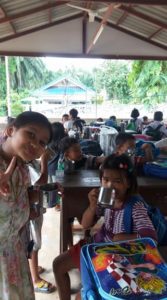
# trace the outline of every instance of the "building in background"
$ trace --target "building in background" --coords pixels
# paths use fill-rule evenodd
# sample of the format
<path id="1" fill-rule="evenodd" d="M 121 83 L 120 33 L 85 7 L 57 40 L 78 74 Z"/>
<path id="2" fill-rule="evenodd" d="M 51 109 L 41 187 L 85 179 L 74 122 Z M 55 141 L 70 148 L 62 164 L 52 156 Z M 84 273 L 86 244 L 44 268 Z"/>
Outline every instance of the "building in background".
<path id="1" fill-rule="evenodd" d="M 73 106 L 81 106 L 83 107 L 91 104 L 91 99 L 95 96 L 95 92 L 78 81 L 74 80 L 67 76 L 63 76 L 53 81 L 37 90 L 32 93 L 28 100 L 32 99 L 27 105 L 26 109 L 29 109 L 42 112 L 44 113 L 55 114 L 60 108 L 64 108 Z M 22 99 L 22 104 L 26 103 L 26 99 Z"/>

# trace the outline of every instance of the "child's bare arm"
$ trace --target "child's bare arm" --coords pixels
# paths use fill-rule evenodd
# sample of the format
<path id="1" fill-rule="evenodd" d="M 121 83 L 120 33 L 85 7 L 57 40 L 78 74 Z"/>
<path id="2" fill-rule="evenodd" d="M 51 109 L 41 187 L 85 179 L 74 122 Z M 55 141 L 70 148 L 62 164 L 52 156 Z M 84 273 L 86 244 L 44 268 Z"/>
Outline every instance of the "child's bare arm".
<path id="1" fill-rule="evenodd" d="M 152 146 L 150 144 L 144 143 L 141 147 L 142 151 L 143 150 L 145 154 L 145 159 L 146 163 L 148 161 L 153 161 L 154 158 L 153 157 Z"/>
<path id="2" fill-rule="evenodd" d="M 97 156 L 95 162 L 97 167 L 101 165 L 104 161 L 106 157 L 104 156 Z"/>
<path id="3" fill-rule="evenodd" d="M 114 242 L 126 240 L 136 239 L 138 237 L 137 233 L 128 234 L 126 233 L 118 233 L 120 234 L 115 234 L 113 237 L 112 241 Z"/>
<path id="4" fill-rule="evenodd" d="M 40 164 L 41 174 L 39 178 L 36 182 L 35 184 L 38 185 L 46 184 L 48 180 L 48 160 L 50 159 L 51 155 L 51 153 L 49 149 L 46 149 L 42 156 L 41 157 Z"/>
<path id="5" fill-rule="evenodd" d="M 16 166 L 16 161 L 17 161 L 16 157 L 13 157 L 11 161 L 8 166 L 8 167 L 5 172 L 1 171 L 0 172 L 0 194 L 4 196 L 7 196 L 10 192 L 10 190 L 8 182 L 13 173 Z"/>
<path id="6" fill-rule="evenodd" d="M 82 226 L 86 229 L 90 228 L 95 222 L 96 211 L 97 207 L 97 203 L 99 191 L 99 189 L 94 189 L 90 191 L 88 195 L 89 201 L 89 205 L 85 212 L 84 213 L 82 217 L 82 221 L 81 222 Z"/>

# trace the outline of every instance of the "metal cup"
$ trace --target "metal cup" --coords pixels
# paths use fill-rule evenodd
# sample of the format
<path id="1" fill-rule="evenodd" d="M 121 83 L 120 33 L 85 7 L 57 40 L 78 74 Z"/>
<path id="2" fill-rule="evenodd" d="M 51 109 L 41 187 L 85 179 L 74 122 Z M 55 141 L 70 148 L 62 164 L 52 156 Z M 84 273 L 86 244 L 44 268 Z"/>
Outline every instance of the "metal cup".
<path id="1" fill-rule="evenodd" d="M 99 205 L 105 208 L 112 208 L 114 206 L 115 194 L 115 189 L 102 187 L 101 186 L 99 195 L 98 199 L 98 203 L 97 201 L 98 205 Z"/>
<path id="2" fill-rule="evenodd" d="M 55 206 L 57 201 L 57 197 L 58 195 L 57 190 L 58 188 L 56 183 L 48 183 L 43 185 L 37 186 L 32 186 L 30 187 L 30 191 L 32 195 L 33 199 L 35 198 L 35 201 L 32 201 L 38 204 L 42 207 L 46 208 L 50 208 Z M 34 197 L 36 196 L 36 198 Z"/>
<path id="3" fill-rule="evenodd" d="M 64 173 L 66 174 L 70 174 L 74 173 L 75 169 L 75 162 L 71 160 L 66 160 L 64 164 Z"/>
<path id="4" fill-rule="evenodd" d="M 55 206 L 57 202 L 58 193 L 57 188 L 57 187 L 56 183 L 48 183 L 44 185 L 43 185 L 40 187 L 42 196 L 42 199 L 43 205 L 41 205 L 45 208 L 50 208 Z"/>

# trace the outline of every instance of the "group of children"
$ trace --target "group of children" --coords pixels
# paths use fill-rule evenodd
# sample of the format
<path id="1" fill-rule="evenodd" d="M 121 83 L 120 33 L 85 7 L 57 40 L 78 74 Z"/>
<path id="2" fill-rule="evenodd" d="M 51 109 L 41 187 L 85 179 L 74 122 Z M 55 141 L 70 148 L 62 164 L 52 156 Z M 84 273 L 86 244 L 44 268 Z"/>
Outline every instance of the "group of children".
<path id="1" fill-rule="evenodd" d="M 167 137 L 167 130 L 166 126 L 163 122 L 163 112 L 161 111 L 156 111 L 154 112 L 153 121 L 149 122 L 147 117 L 145 116 L 144 115 L 143 120 L 139 117 L 140 115 L 138 109 L 134 108 L 131 113 L 131 120 L 130 118 L 128 125 L 127 123 L 126 129 L 134 131 L 138 133 L 142 133 L 142 134 L 150 136 L 152 140 L 156 141 Z"/>
<path id="2" fill-rule="evenodd" d="M 21 237 L 21 231 L 29 219 L 30 213 L 30 209 L 33 208 L 33 196 L 29 198 L 28 189 L 31 184 L 29 171 L 28 167 L 29 163 L 43 156 L 41 163 L 41 174 L 37 184 L 44 184 L 47 180 L 47 160 L 46 149 L 47 145 L 53 142 L 53 129 L 50 123 L 46 117 L 39 113 L 29 111 L 21 114 L 5 129 L 5 136 L 0 147 L 0 250 L 0 294 L 2 299 L 13 300 L 35 300 L 34 289 L 29 269 L 28 261 Z M 136 175 L 133 161 L 129 154 L 136 153 L 137 146 L 133 137 L 119 134 L 116 140 L 116 148 L 115 153 L 105 157 L 93 157 L 83 155 L 77 140 L 73 138 L 63 137 L 60 142 L 58 147 L 64 161 L 69 160 L 73 161 L 75 165 L 75 169 L 94 168 L 99 168 L 101 186 L 115 189 L 115 200 L 113 209 L 104 209 L 104 222 L 101 228 L 91 238 L 91 242 L 112 242 L 143 237 L 150 237 L 157 241 L 156 232 L 147 214 L 147 211 L 142 202 L 138 201 L 133 207 L 132 213 L 133 225 L 131 234 L 126 234 L 123 218 L 125 206 L 128 201 L 133 201 L 133 197 L 138 193 Z M 68 275 L 68 271 L 79 266 L 80 250 L 82 245 L 88 242 L 86 238 L 55 258 L 53 264 L 53 268 L 58 292 L 60 300 L 71 299 L 70 292 L 70 280 Z M 89 205 L 83 215 L 81 223 L 84 228 L 87 229 L 95 225 L 102 213 L 97 204 L 99 189 L 93 189 L 88 195 L 89 201 Z M 152 146 L 143 144 L 139 147 L 145 159 L 152 160 Z M 48 286 L 47 282 L 43 282 L 44 288 L 46 284 L 50 292 L 53 287 Z M 35 257 L 37 267 L 37 256 Z M 41 283 L 41 278 L 37 276 Z"/>

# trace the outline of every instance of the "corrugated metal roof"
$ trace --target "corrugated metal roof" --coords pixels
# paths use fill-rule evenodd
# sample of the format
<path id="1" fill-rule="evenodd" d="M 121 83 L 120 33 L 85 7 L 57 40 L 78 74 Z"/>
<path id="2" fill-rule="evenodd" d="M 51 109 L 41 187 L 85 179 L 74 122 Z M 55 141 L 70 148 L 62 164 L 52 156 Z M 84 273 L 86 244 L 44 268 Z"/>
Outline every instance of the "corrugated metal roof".
<path id="1" fill-rule="evenodd" d="M 63 0 L 57 1 L 53 0 L 47 1 L 49 0 L 0 0 L 0 45 L 4 42 L 14 39 L 20 36 L 20 34 L 24 35 L 32 33 L 38 30 L 42 30 L 50 27 L 54 25 L 58 22 L 58 25 L 65 23 L 70 20 L 81 17 L 88 26 L 87 27 L 81 26 L 82 30 L 80 33 L 83 40 L 87 38 L 83 35 L 87 34 L 86 30 L 90 29 L 90 24 L 95 22 L 101 26 L 115 26 L 114 28 L 118 30 L 124 29 L 130 35 L 135 34 L 135 37 L 140 39 L 144 38 L 148 43 L 153 43 L 163 49 L 167 50 L 167 5 L 159 5 L 165 2 L 164 0 L 157 0 L 156 5 L 148 5 L 149 1 L 147 0 L 147 5 L 139 4 L 140 0 L 137 1 L 125 0 L 121 3 L 115 2 L 117 3 L 112 3 L 113 8 L 112 12 L 109 13 L 110 6 L 112 1 L 108 1 L 104 2 L 100 1 L 69 1 Z M 94 42 L 93 39 L 91 47 L 93 47 Z M 69 27 L 69 31 L 74 29 Z M 152 2 L 156 2 L 156 0 L 151 0 Z M 138 2 L 138 4 L 134 4 L 133 2 Z M 142 4 L 145 1 L 141 1 Z"/>

